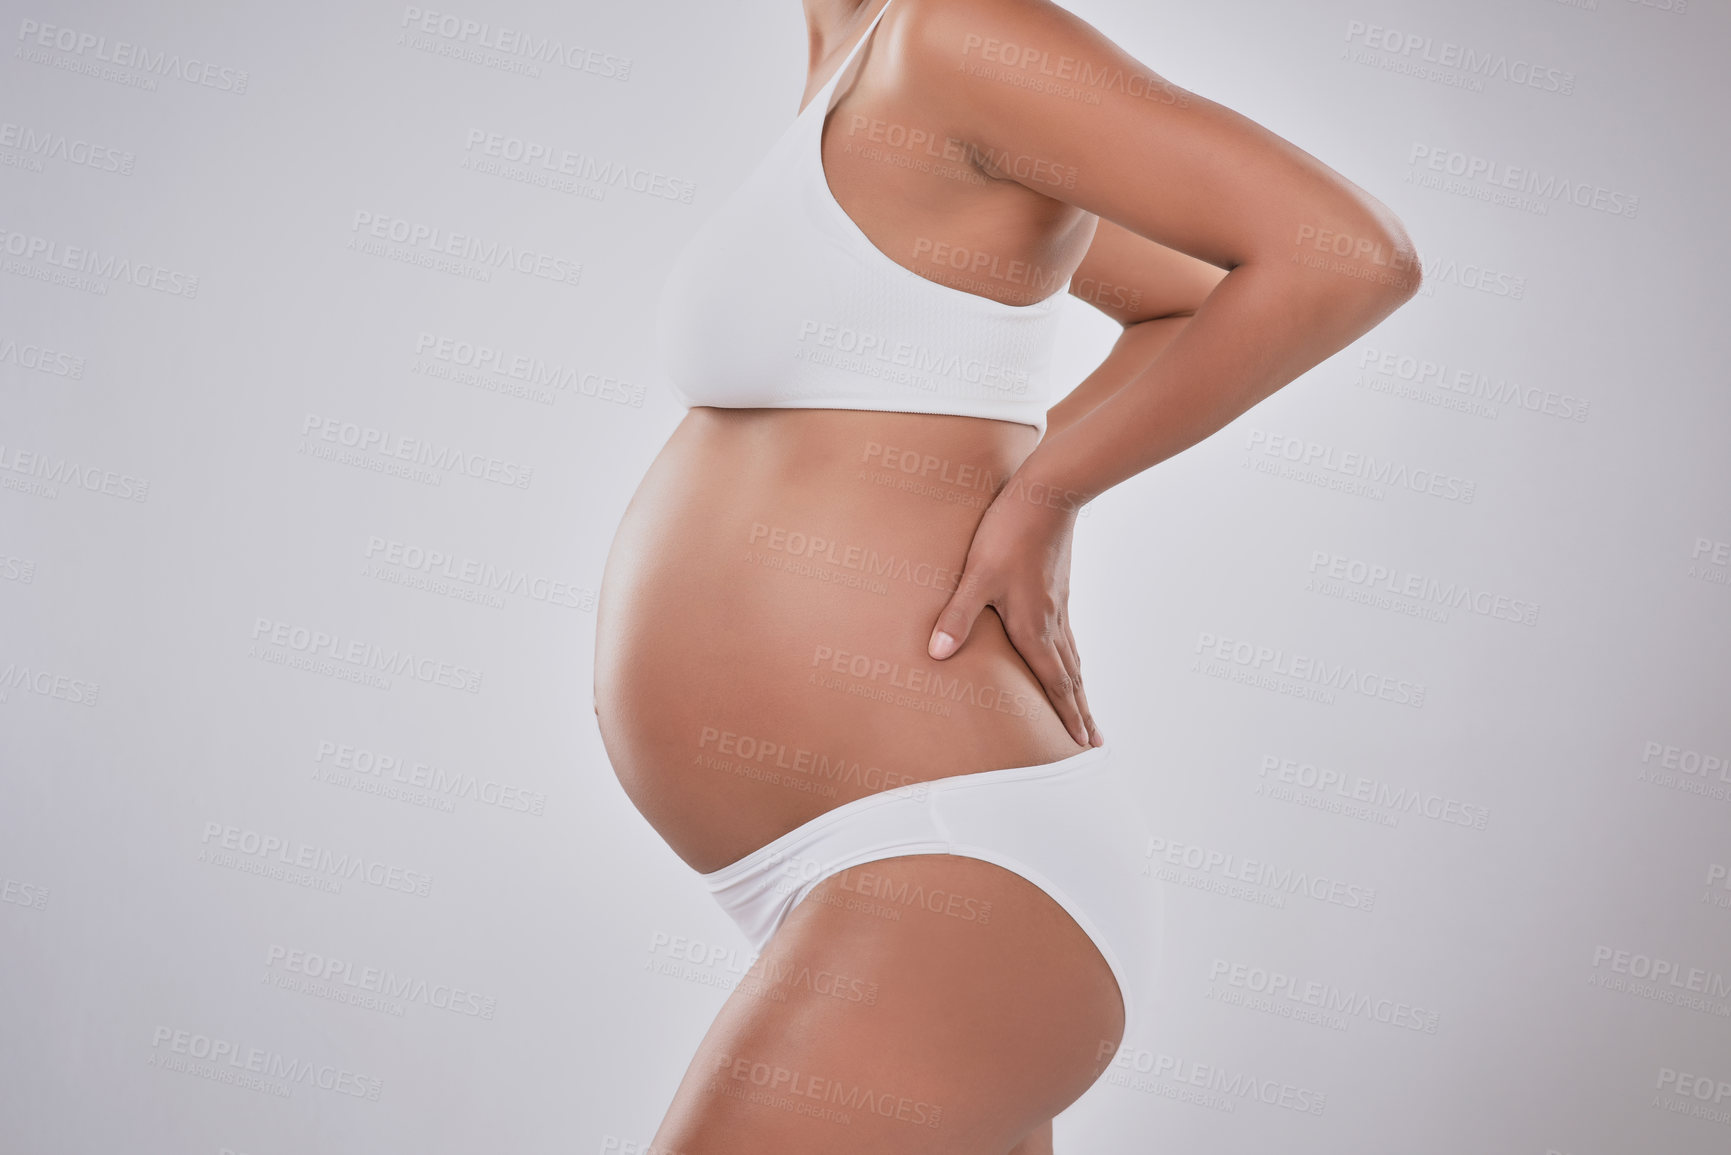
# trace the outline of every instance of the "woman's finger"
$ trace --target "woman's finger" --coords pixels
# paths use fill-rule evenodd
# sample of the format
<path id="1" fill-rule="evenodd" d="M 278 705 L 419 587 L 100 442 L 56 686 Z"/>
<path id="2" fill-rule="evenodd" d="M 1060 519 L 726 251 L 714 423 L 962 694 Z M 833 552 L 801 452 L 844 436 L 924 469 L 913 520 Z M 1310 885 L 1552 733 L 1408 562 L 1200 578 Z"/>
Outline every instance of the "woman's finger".
<path id="1" fill-rule="evenodd" d="M 1049 635 L 1025 625 L 1011 633 L 1011 640 L 1040 681 L 1065 727 L 1080 745 L 1090 745 L 1090 739 L 1076 697 L 1076 685 L 1058 649 L 1056 632 Z"/>
<path id="2" fill-rule="evenodd" d="M 928 643 L 928 653 L 932 658 L 941 660 L 956 652 L 969 636 L 973 624 L 989 599 L 986 590 L 987 583 L 974 572 L 965 569 L 958 581 L 956 590 L 938 616 Z"/>
<path id="3" fill-rule="evenodd" d="M 1082 676 L 1080 658 L 1073 636 L 1066 619 L 1059 632 L 1059 651 L 1072 681 L 1081 719 L 1087 731 L 1089 742 L 1095 745 L 1104 744 L 1094 721 L 1088 701 Z"/>

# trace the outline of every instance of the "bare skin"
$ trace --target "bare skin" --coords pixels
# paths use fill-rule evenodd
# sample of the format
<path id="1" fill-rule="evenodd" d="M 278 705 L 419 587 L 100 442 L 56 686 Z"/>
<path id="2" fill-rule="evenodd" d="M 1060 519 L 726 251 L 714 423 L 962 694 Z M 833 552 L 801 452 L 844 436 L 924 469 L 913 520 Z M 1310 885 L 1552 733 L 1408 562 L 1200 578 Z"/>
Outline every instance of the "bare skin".
<path id="1" fill-rule="evenodd" d="M 609 757 L 628 796 L 683 861 L 712 872 L 839 804 L 908 782 L 1060 760 L 1099 742 L 1066 612 L 1070 542 L 1080 503 L 1203 438 L 1367 330 L 1417 289 L 1409 241 L 1383 206 L 1306 154 L 1229 111 L 1169 86 L 1074 16 L 1042 0 L 896 0 L 838 88 L 822 140 L 822 163 L 834 198 L 884 254 L 927 278 L 1017 306 L 1041 299 L 1072 276 L 1072 292 L 1125 326 L 1107 360 L 1050 410 L 1048 430 L 984 418 L 857 411 L 693 408 L 671 435 L 629 505 L 608 557 L 597 624 L 596 711 Z M 659 1155 L 904 1152 L 955 1155 L 1051 1155 L 1051 1119 L 1097 1079 L 1124 1030 L 1118 987 L 1094 945 L 1051 898 L 1012 871 L 962 856 L 916 855 L 869 863 L 824 881 L 796 908 L 709 1030 L 653 1141 Z M 1143 78 L 1090 103 L 1009 81 L 987 43 L 1015 43 Z M 829 78 L 885 0 L 804 0 L 812 47 L 805 103 Z M 855 1110 L 846 1122 L 755 1099 L 756 1071 L 865 1088 L 903 1116 Z M 860 892 L 901 881 L 991 904 L 989 922 L 909 908 L 891 917 L 846 906 Z M 1349 235 L 1367 276 L 1295 262 L 1295 239 Z M 992 690 L 985 707 L 906 687 L 883 669 L 940 674 Z M 777 980 L 800 969 L 853 976 L 875 993 L 869 1003 Z M 883 126 L 921 130 L 948 163 L 905 164 Z M 1388 253 L 1407 276 L 1373 276 Z"/>

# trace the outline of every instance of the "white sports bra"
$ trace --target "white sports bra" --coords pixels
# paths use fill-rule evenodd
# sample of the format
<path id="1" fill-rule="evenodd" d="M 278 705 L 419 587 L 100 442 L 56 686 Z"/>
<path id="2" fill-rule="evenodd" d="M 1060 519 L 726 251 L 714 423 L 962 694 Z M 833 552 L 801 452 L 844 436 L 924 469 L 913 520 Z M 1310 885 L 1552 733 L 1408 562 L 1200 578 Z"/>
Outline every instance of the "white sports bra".
<path id="1" fill-rule="evenodd" d="M 1029 306 L 1011 305 L 921 277 L 879 250 L 835 200 L 822 167 L 821 138 L 835 88 L 889 6 L 886 2 L 831 77 L 731 196 L 699 227 L 672 267 L 657 304 L 656 335 L 664 370 L 683 406 L 853 409 L 965 415 L 1025 423 L 1045 431 L 1054 341 L 1068 284 Z"/>

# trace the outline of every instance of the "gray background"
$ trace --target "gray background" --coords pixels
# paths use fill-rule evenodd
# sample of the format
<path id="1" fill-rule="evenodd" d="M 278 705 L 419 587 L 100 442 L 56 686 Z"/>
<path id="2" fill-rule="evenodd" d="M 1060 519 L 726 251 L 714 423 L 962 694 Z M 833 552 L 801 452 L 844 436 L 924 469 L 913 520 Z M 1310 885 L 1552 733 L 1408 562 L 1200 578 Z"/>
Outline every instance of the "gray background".
<path id="1" fill-rule="evenodd" d="M 273 6 L 6 1 L 0 96 L 0 1142 L 7 1152 L 641 1152 L 708 1021 L 750 959 L 735 929 L 628 803 L 609 770 L 590 710 L 594 595 L 613 528 L 680 411 L 656 366 L 650 306 L 673 254 L 795 114 L 806 34 L 797 3 L 495 3 L 451 11 L 348 0 Z M 1094 705 L 1164 843 L 1150 861 L 1168 900 L 1161 1027 L 1058 1122 L 1060 1151 L 1709 1153 L 1731 1146 L 1731 683 L 1731 481 L 1725 351 L 1727 16 L 1719 3 L 1523 0 L 1451 4 L 1077 1 L 1071 7 L 1160 74 L 1270 126 L 1391 204 L 1423 252 L 1428 288 L 1389 322 L 1210 439 L 1100 498 L 1079 523 L 1072 604 Z M 1268 449 L 1373 455 L 1472 484 L 1470 503 L 1395 485 L 1354 493 Z M 1342 691 L 1316 701 L 1250 655 L 1318 658 L 1424 687 L 1420 707 Z M 550 146 L 629 180 L 543 179 L 469 145 L 489 133 Z M 1069 302 L 1058 377 L 1077 381 L 1105 354 L 1116 327 Z M 459 21 L 489 20 L 565 44 L 576 68 L 477 47 Z M 375 448 L 341 455 L 344 425 L 461 456 L 471 469 L 410 468 Z M 1470 157 L 1568 182 L 1585 199 L 1499 199 Z M 554 276 L 372 236 L 371 225 L 457 234 Z M 1350 888 L 1351 903 L 1237 881 L 1250 861 Z M 1426 65 L 1448 41 L 1490 62 L 1488 76 Z M 688 203 L 632 188 L 652 177 L 693 189 Z M 1479 610 L 1535 606 L 1530 624 Z"/>

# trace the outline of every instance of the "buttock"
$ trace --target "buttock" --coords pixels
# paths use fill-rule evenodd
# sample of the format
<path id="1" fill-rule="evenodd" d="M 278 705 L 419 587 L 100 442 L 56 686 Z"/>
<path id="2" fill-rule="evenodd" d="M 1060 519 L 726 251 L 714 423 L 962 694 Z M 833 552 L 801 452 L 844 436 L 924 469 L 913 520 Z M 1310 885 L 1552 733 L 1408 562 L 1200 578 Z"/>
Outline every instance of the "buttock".
<path id="1" fill-rule="evenodd" d="M 1151 831 L 1125 777 L 1126 766 L 1104 745 L 1050 763 L 950 776 L 901 786 L 853 800 L 813 818 L 736 861 L 699 877 L 756 950 L 760 952 L 794 908 L 827 878 L 865 863 L 909 855 L 954 854 L 994 863 L 1031 882 L 1067 912 L 1098 949 L 1116 978 L 1124 1004 L 1126 1037 L 1141 1034 L 1160 962 L 1163 908 L 1159 885 L 1148 868 Z M 875 895 L 867 882 L 858 900 L 953 905 L 966 898 L 935 893 Z"/>

